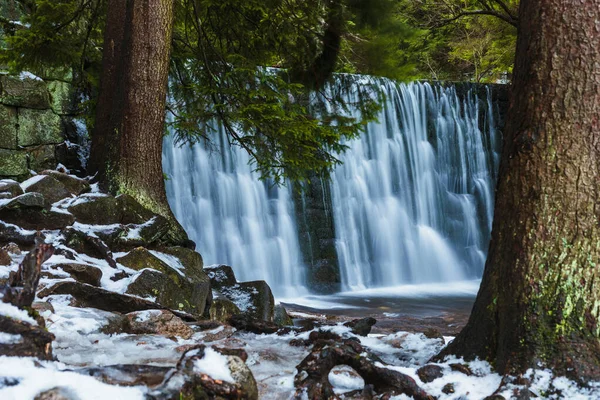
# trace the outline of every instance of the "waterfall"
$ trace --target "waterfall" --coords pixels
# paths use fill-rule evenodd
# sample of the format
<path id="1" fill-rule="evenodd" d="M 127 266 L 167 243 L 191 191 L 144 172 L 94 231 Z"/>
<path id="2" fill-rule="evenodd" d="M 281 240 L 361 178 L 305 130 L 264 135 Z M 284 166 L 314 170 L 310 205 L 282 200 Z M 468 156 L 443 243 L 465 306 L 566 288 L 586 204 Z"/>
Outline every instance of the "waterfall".
<path id="1" fill-rule="evenodd" d="M 325 207 L 333 213 L 337 254 L 343 289 L 348 290 L 418 283 L 456 281 L 481 277 L 487 252 L 493 213 L 495 178 L 498 169 L 500 140 L 489 89 L 483 89 L 484 95 L 468 89 L 459 96 L 455 87 L 424 83 L 398 84 L 386 79 L 345 76 L 358 85 L 366 79 L 379 85 L 387 97 L 377 122 L 369 124 L 360 138 L 348 142 L 349 150 L 340 157 L 344 164 L 334 170 L 330 185 L 331 203 Z M 179 147 L 168 136 L 164 143 L 163 166 L 168 178 L 166 184 L 169 201 L 176 216 L 194 241 L 206 264 L 225 263 L 233 267 L 239 280 L 265 279 L 271 286 L 276 296 L 291 297 L 305 293 L 306 271 L 299 241 L 295 213 L 303 208 L 294 204 L 289 187 L 273 187 L 267 182 L 260 181 L 250 165 L 248 155 L 239 147 L 230 147 L 222 128 L 218 127 L 211 149 L 202 144 Z M 358 101 L 349 94 L 348 101 Z"/>
<path id="2" fill-rule="evenodd" d="M 239 281 L 267 280 L 276 296 L 293 297 L 303 293 L 303 269 L 290 190 L 288 187 L 274 187 L 268 182 L 261 181 L 250 165 L 247 153 L 239 147 L 229 145 L 222 127 L 216 126 L 217 136 L 211 147 L 199 143 L 193 146 L 176 146 L 170 134 L 165 139 L 163 150 L 163 168 L 168 177 L 166 183 L 167 195 L 173 212 L 197 246 L 198 251 L 202 254 L 205 264 L 228 264 L 233 268 Z"/>
<path id="3" fill-rule="evenodd" d="M 497 134 L 489 92 L 486 108 L 480 111 L 480 101 L 471 90 L 460 100 L 454 87 L 432 86 L 427 83 L 397 84 L 383 79 L 378 82 L 387 97 L 377 123 L 369 124 L 365 133 L 360 138 L 348 143 L 349 149 L 342 157 L 343 165 L 335 170 L 331 184 L 338 257 L 344 290 L 418 283 L 456 281 L 481 277 L 486 257 L 492 221 L 495 183 L 500 141 Z M 481 114 L 487 118 L 487 125 L 480 123 Z M 482 125 L 488 126 L 485 133 L 479 129 Z"/>

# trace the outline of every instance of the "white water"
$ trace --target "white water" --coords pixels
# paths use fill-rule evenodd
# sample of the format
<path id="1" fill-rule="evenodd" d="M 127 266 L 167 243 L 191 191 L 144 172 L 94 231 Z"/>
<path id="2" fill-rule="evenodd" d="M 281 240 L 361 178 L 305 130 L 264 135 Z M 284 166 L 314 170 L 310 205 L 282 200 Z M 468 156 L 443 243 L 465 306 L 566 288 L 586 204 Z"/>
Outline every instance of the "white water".
<path id="1" fill-rule="evenodd" d="M 398 85 L 386 80 L 379 80 L 387 98 L 378 123 L 369 124 L 366 133 L 349 144 L 350 148 L 342 157 L 343 165 L 335 171 L 331 185 L 338 254 L 344 290 L 434 282 L 460 281 L 481 276 L 486 257 L 493 212 L 495 174 L 499 144 L 493 120 L 487 120 L 491 139 L 479 130 L 479 103 L 472 94 L 461 102 L 453 88 L 432 87 L 428 84 Z M 492 105 L 487 103 L 489 118 Z"/>
<path id="2" fill-rule="evenodd" d="M 166 184 L 169 201 L 174 213 L 196 245 L 204 260 L 204 264 L 231 264 L 239 281 L 267 280 L 276 296 L 294 296 L 303 294 L 303 268 L 290 194 L 288 187 L 277 188 L 259 180 L 258 174 L 252 172 L 247 153 L 238 147 L 229 147 L 223 131 L 218 129 L 219 134 L 215 142 L 217 148 L 210 151 L 200 144 L 180 147 L 174 145 L 170 136 L 165 139 L 163 154 L 163 168 L 169 178 Z"/>
<path id="3" fill-rule="evenodd" d="M 432 87 L 428 84 L 399 85 L 381 78 L 379 82 L 388 98 L 377 123 L 371 123 L 362 137 L 347 144 L 351 147 L 342 157 L 344 164 L 334 172 L 331 186 L 338 255 L 344 290 L 466 280 L 481 276 L 487 251 L 493 212 L 495 172 L 498 164 L 499 136 L 495 131 L 491 101 L 482 109 L 474 94 L 460 101 L 453 88 Z M 271 188 L 253 173 L 246 152 L 236 147 L 230 148 L 221 129 L 215 140 L 217 151 L 211 152 L 201 145 L 176 148 L 169 137 L 165 141 L 163 163 L 168 176 L 167 193 L 174 212 L 203 256 L 205 264 L 226 263 L 233 267 L 239 280 L 265 279 L 277 296 L 289 298 L 304 294 L 304 271 L 289 188 Z M 486 116 L 487 133 L 480 132 L 480 114 Z"/>

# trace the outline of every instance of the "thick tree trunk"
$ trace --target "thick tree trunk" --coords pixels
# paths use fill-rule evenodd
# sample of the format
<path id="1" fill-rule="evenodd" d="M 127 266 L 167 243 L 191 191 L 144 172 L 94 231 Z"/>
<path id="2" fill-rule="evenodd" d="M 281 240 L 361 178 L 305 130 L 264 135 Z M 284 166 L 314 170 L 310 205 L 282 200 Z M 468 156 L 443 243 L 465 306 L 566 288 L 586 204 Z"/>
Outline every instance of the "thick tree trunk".
<path id="1" fill-rule="evenodd" d="M 521 373 L 530 367 L 548 366 L 558 373 L 583 381 L 600 378 L 600 329 L 598 322 L 600 307 L 600 230 L 600 43 L 600 0 L 522 0 L 514 79 L 505 137 L 491 245 L 482 283 L 469 323 L 441 355 L 456 354 L 471 358 L 478 357 L 491 361 L 500 373 Z"/>
<path id="2" fill-rule="evenodd" d="M 96 126 L 92 140 L 91 166 L 98 172 L 98 179 L 103 187 L 114 193 L 127 193 L 151 210 L 167 218 L 171 223 L 170 239 L 177 243 L 186 243 L 187 235 L 172 213 L 167 201 L 162 168 L 162 143 L 164 131 L 165 109 L 173 18 L 174 0 L 110 0 L 105 38 L 102 89 L 97 108 Z"/>

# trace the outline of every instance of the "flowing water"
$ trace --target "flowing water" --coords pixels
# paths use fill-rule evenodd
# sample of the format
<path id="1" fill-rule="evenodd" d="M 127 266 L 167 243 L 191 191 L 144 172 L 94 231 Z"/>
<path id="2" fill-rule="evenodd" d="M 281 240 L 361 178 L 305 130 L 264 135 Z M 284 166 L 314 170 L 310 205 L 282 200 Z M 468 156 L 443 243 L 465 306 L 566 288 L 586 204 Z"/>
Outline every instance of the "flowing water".
<path id="1" fill-rule="evenodd" d="M 453 87 L 432 86 L 426 83 L 400 84 L 378 78 L 377 83 L 387 95 L 378 123 L 370 123 L 361 137 L 348 143 L 349 149 L 341 158 L 344 164 L 335 170 L 330 184 L 336 234 L 337 251 L 344 291 L 377 287 L 466 280 L 481 276 L 489 241 L 493 210 L 495 176 L 498 165 L 500 138 L 496 131 L 492 100 L 481 101 L 471 92 L 459 97 Z M 303 264 L 291 193 L 288 187 L 271 187 L 268 182 L 261 182 L 248 163 L 249 157 L 241 148 L 229 146 L 222 129 L 218 129 L 212 152 L 202 145 L 176 147 L 168 136 L 164 148 L 164 169 L 168 176 L 167 193 L 174 212 L 203 256 L 206 264 L 225 263 L 233 266 L 239 280 L 265 279 L 274 290 L 276 296 L 294 297 L 305 293 Z"/>

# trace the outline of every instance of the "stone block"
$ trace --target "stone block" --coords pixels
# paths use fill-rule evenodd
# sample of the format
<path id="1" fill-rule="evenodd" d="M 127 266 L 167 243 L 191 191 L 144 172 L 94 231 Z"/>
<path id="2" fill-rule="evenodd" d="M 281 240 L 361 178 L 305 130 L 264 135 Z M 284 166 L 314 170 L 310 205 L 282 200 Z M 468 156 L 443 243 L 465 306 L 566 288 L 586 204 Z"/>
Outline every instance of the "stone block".
<path id="1" fill-rule="evenodd" d="M 16 108 L 0 105 L 0 148 L 9 149 L 17 149 L 17 112 Z"/>
<path id="2" fill-rule="evenodd" d="M 51 110 L 36 110 L 23 108 L 19 109 L 18 118 L 19 127 L 18 129 L 17 144 L 20 146 L 27 146 L 47 144 L 57 144 L 63 142 L 63 132 L 61 118 Z"/>
<path id="3" fill-rule="evenodd" d="M 45 82 L 41 80 L 28 78 L 20 79 L 19 77 L 5 75 L 0 77 L 1 90 L 0 95 L 0 103 L 6 105 L 36 109 L 46 109 L 50 108 L 49 94 Z"/>
<path id="4" fill-rule="evenodd" d="M 41 145 L 39 146 L 34 146 L 26 148 L 25 151 L 28 156 L 28 165 L 29 169 L 38 172 L 44 170 L 56 168 L 57 162 L 55 155 L 55 145 Z"/>
<path id="5" fill-rule="evenodd" d="M 27 156 L 25 152 L 14 150 L 10 150 L 0 149 L 0 176 L 19 176 L 24 175 L 28 173 L 27 162 Z"/>

